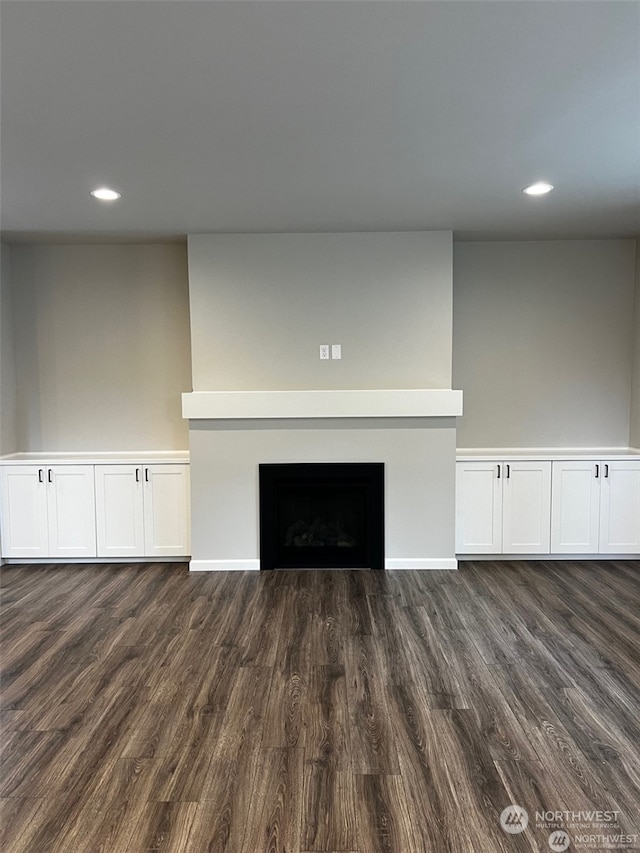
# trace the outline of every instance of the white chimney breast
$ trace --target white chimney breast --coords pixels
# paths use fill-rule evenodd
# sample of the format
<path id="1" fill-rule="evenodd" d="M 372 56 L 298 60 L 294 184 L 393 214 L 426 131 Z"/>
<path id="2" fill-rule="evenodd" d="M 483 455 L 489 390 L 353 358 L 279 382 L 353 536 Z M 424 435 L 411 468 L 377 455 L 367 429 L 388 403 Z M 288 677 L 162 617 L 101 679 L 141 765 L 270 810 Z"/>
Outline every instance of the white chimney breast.
<path id="1" fill-rule="evenodd" d="M 451 389 L 452 380 L 452 233 L 444 232 L 195 235 L 188 238 L 193 391 L 257 391 L 381 389 Z M 349 356 L 329 363 L 318 357 L 318 344 L 338 342 Z"/>
<path id="2" fill-rule="evenodd" d="M 190 423 L 193 570 L 259 569 L 259 516 L 258 465 L 270 462 L 382 462 L 385 466 L 385 565 L 391 569 L 455 568 L 454 505 L 456 416 L 462 414 L 462 391 L 452 390 L 452 232 L 194 235 L 188 238 L 192 353 L 192 392 L 183 395 L 183 415 Z M 340 341 L 348 355 L 337 363 L 331 341 Z M 319 345 L 324 343 L 331 359 L 319 359 Z"/>

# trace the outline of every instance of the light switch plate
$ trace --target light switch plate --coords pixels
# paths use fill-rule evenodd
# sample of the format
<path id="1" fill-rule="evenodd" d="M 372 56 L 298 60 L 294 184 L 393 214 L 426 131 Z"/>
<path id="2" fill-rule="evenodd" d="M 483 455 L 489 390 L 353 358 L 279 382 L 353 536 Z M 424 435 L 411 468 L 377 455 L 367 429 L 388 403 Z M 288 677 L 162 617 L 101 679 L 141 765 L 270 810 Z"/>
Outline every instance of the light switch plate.
<path id="1" fill-rule="evenodd" d="M 342 358 L 341 352 L 341 344 L 331 344 L 331 359 L 338 360 Z"/>

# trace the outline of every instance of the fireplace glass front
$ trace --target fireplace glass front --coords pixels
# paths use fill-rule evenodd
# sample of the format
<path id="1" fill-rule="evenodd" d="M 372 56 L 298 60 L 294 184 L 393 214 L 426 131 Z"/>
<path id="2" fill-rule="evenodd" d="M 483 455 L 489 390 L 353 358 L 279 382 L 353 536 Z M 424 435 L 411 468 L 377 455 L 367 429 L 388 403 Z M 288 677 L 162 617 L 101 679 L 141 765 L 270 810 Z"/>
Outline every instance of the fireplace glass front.
<path id="1" fill-rule="evenodd" d="M 260 555 L 261 569 L 288 568 L 357 568 L 380 569 L 384 568 L 384 463 L 292 463 L 288 464 L 260 464 L 259 469 L 260 528 Z"/>

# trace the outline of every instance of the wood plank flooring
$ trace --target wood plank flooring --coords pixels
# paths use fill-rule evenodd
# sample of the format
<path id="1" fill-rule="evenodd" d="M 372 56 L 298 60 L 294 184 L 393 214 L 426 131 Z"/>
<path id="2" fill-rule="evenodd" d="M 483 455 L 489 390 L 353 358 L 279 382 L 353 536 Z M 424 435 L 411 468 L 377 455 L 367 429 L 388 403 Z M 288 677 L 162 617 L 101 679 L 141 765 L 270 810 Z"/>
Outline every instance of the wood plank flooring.
<path id="1" fill-rule="evenodd" d="M 13 853 L 447 853 L 548 852 L 550 829 L 536 826 L 536 811 L 617 810 L 619 832 L 638 837 L 628 849 L 640 849 L 640 562 L 466 562 L 458 572 L 277 572 L 190 574 L 181 564 L 3 567 L 2 572 L 2 673 L 0 715 L 3 749 L 0 777 L 1 850 Z M 505 834 L 498 821 L 502 810 L 514 802 L 529 812 L 529 827 L 521 834 Z"/>

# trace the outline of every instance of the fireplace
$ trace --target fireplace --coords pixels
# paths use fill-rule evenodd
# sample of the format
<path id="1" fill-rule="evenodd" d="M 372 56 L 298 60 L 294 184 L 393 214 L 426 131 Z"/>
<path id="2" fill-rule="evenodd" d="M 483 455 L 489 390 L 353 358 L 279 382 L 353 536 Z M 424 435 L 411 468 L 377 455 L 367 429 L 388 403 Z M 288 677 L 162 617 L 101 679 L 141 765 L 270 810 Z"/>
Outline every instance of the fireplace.
<path id="1" fill-rule="evenodd" d="M 462 414 L 462 391 L 451 389 L 453 285 L 451 232 L 295 234 L 200 234 L 188 236 L 192 390 L 183 395 L 183 415 L 190 423 L 192 571 L 244 571 L 281 565 L 374 566 L 391 570 L 455 569 L 455 510 L 456 418 Z M 339 527 L 323 531 L 294 514 L 285 525 L 271 486 L 259 484 L 259 464 L 361 463 L 384 462 L 384 496 L 359 498 L 368 511 L 354 533 Z M 343 357 L 341 361 L 319 361 L 317 345 L 341 341 Z M 289 495 L 289 503 L 299 509 L 304 499 L 299 492 Z"/>
<path id="2" fill-rule="evenodd" d="M 384 569 L 384 463 L 292 463 L 288 464 L 259 464 L 260 569 L 318 568 Z"/>

